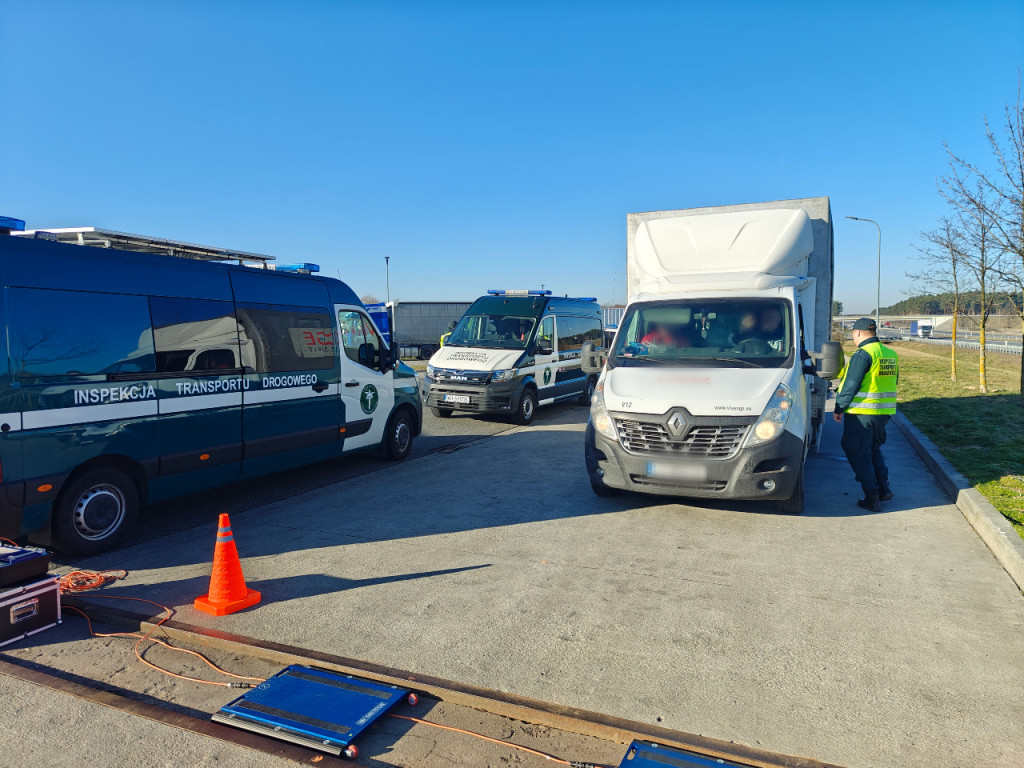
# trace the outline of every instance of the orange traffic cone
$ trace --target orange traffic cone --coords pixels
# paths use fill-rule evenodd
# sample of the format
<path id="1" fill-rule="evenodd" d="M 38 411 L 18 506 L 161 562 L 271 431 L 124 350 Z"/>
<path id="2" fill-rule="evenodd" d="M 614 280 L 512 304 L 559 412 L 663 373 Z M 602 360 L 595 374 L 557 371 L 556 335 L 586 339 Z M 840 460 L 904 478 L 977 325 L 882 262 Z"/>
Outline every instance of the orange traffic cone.
<path id="1" fill-rule="evenodd" d="M 209 593 L 196 598 L 193 605 L 197 609 L 216 616 L 226 615 L 261 602 L 261 593 L 246 587 L 237 550 L 230 526 L 229 517 L 225 512 L 219 515 L 219 526 L 216 541 Z"/>

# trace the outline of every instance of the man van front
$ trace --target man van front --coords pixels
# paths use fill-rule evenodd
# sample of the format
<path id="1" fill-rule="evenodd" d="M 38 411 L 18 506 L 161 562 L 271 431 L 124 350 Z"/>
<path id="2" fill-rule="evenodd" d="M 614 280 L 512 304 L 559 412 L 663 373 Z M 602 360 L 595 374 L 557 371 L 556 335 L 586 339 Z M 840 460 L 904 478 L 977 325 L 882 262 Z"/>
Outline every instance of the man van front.
<path id="1" fill-rule="evenodd" d="M 617 489 L 700 497 L 791 499 L 801 479 L 809 409 L 797 331 L 798 323 L 791 292 L 776 289 L 745 296 L 689 296 L 635 302 L 627 311 L 594 394 L 586 437 L 586 463 L 595 491 L 602 495 Z"/>

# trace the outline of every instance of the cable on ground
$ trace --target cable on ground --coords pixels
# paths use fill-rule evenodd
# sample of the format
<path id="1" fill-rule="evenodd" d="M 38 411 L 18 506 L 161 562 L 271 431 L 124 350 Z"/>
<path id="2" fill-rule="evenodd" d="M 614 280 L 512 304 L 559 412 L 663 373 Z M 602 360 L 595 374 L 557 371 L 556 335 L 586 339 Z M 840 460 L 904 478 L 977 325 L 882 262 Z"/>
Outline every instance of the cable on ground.
<path id="1" fill-rule="evenodd" d="M 117 600 L 128 600 L 141 602 L 155 606 L 165 613 L 145 634 L 123 632 L 101 633 L 94 631 L 90 617 L 83 611 L 73 606 L 63 606 L 81 615 L 86 619 L 90 634 L 95 637 L 123 637 L 138 638 L 133 650 L 138 660 L 152 669 L 175 678 L 197 683 L 232 688 L 253 688 L 257 683 L 264 682 L 264 678 L 240 675 L 226 671 L 202 654 L 188 649 L 177 647 L 157 638 L 151 637 L 153 632 L 172 617 L 174 613 L 173 609 L 150 600 L 138 598 L 98 594 L 94 596 Z M 244 682 L 225 682 L 204 680 L 172 672 L 153 663 L 144 658 L 144 652 L 153 646 L 148 646 L 140 653 L 140 647 L 144 641 L 160 645 L 170 650 L 188 654 L 197 657 L 217 672 Z M 69 574 L 61 579 L 61 592 L 70 591 L 74 592 L 95 589 L 109 582 L 127 576 L 127 571 L 112 571 L 96 572 L 76 571 Z M 64 589 L 64 579 L 69 579 L 69 590 Z M 125 575 L 117 576 L 118 572 Z"/>
<path id="2" fill-rule="evenodd" d="M 600 768 L 592 763 L 565 760 L 544 752 L 510 742 L 490 737 L 471 731 L 441 724 L 413 717 L 394 714 L 389 714 L 388 716 L 463 734 L 475 737 L 489 742 L 523 751 L 553 762 L 573 768 Z"/>

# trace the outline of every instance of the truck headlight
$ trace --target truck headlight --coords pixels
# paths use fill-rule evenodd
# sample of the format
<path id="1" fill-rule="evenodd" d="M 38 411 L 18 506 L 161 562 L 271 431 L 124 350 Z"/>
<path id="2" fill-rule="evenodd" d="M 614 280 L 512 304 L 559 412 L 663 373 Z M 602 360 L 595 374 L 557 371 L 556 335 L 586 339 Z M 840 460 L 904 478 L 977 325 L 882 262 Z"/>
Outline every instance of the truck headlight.
<path id="1" fill-rule="evenodd" d="M 596 431 L 611 440 L 617 440 L 617 433 L 613 421 L 606 407 L 603 395 L 604 385 L 604 376 L 599 379 L 591 399 L 590 419 Z"/>
<path id="2" fill-rule="evenodd" d="M 491 381 L 495 383 L 510 381 L 514 380 L 518 374 L 518 368 L 514 368 L 512 369 L 500 370 L 492 372 Z"/>
<path id="3" fill-rule="evenodd" d="M 754 427 L 747 441 L 747 445 L 755 445 L 769 442 L 779 436 L 784 430 L 791 412 L 793 404 L 792 394 L 787 386 L 783 384 L 779 384 Z"/>
<path id="4" fill-rule="evenodd" d="M 429 379 L 434 380 L 436 372 L 436 368 L 432 365 L 428 364 L 426 368 L 426 375 Z"/>

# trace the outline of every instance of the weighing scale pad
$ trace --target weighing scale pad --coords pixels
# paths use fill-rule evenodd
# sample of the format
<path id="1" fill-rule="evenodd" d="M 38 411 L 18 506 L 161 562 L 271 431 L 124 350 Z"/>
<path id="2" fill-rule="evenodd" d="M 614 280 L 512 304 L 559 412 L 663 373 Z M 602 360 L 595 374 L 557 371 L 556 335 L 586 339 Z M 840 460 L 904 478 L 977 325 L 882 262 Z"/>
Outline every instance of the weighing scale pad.
<path id="1" fill-rule="evenodd" d="M 619 768 L 746 768 L 740 764 L 687 751 L 634 740 L 627 751 L 626 755 Z"/>
<path id="2" fill-rule="evenodd" d="M 213 721 L 299 744 L 335 755 L 341 755 L 356 737 L 396 703 L 408 694 L 406 690 L 330 671 L 293 664 L 223 707 L 213 717 Z"/>

